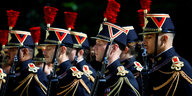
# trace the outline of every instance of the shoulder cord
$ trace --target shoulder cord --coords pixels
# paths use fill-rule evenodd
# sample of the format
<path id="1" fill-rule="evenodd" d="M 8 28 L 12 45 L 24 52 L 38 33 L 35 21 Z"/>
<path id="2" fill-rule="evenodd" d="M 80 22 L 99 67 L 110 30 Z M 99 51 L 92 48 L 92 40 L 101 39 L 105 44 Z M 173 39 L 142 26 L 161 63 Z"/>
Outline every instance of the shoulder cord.
<path id="1" fill-rule="evenodd" d="M 160 72 L 164 74 L 173 74 L 167 81 L 159 86 L 155 87 L 153 87 L 153 90 L 158 90 L 162 88 L 168 84 L 172 81 L 171 85 L 170 85 L 169 89 L 166 94 L 166 96 L 168 96 L 171 89 L 176 79 L 176 82 L 174 90 L 172 94 L 172 96 L 174 96 L 176 90 L 179 80 L 180 75 L 191 84 L 192 84 L 192 79 L 183 71 L 176 71 L 168 72 L 164 72 L 160 70 L 157 70 Z"/>
<path id="2" fill-rule="evenodd" d="M 125 81 L 131 88 L 135 93 L 137 96 L 140 96 L 140 94 L 134 87 L 133 85 L 132 87 L 132 85 L 129 81 L 127 77 L 120 77 L 117 82 L 113 85 L 108 88 L 110 88 L 114 87 L 112 91 L 106 96 L 108 96 L 112 95 L 112 93 L 116 90 L 117 90 L 115 94 L 113 95 L 116 96 L 114 95 L 119 95 L 121 89 L 124 82 Z"/>
<path id="3" fill-rule="evenodd" d="M 62 95 L 63 93 L 65 93 L 64 96 L 66 96 L 68 93 L 71 92 L 72 89 L 74 89 L 72 96 L 74 96 L 79 85 L 79 82 L 80 84 L 83 85 L 84 88 L 86 89 L 87 92 L 90 94 L 91 93 L 88 87 L 82 79 L 74 79 L 71 83 L 65 86 L 63 86 L 59 88 L 67 88 L 64 90 L 58 93 L 57 93 L 57 95 Z M 75 88 L 75 89 L 74 88 Z M 65 93 L 66 92 L 66 93 Z"/>
<path id="4" fill-rule="evenodd" d="M 41 89 L 44 92 L 44 94 L 46 94 L 47 88 L 39 81 L 37 74 L 31 73 L 24 79 L 21 82 L 19 82 L 21 84 L 15 88 L 14 90 L 13 90 L 14 92 L 17 91 L 21 86 L 27 82 L 26 86 L 24 88 L 21 93 L 20 96 L 22 96 L 27 87 L 27 95 L 28 95 L 28 87 L 29 87 L 29 85 L 31 82 L 33 78 L 34 77 L 35 80 L 38 84 L 40 86 Z M 28 81 L 28 82 L 27 81 Z"/>

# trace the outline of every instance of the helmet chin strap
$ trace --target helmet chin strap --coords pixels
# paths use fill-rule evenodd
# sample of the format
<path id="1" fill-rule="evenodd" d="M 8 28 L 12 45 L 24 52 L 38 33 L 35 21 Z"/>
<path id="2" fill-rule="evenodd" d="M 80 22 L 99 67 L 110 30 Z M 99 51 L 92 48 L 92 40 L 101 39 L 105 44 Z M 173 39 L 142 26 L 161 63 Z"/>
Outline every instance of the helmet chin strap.
<path id="1" fill-rule="evenodd" d="M 113 44 L 113 40 L 112 39 L 110 43 L 109 41 L 105 49 L 104 55 L 102 61 L 103 62 L 106 64 L 108 64 L 108 60 L 106 59 L 108 59 L 111 48 L 110 44 L 111 46 Z"/>
<path id="2" fill-rule="evenodd" d="M 155 42 L 155 48 L 154 53 L 154 57 L 157 56 L 157 51 L 158 43 L 158 39 L 159 33 L 156 33 Z"/>

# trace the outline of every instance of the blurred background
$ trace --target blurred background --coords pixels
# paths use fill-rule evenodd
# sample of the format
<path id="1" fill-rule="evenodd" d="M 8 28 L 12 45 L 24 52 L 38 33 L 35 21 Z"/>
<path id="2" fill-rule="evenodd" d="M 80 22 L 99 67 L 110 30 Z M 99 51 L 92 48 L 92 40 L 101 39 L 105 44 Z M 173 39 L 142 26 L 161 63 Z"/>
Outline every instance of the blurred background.
<path id="1" fill-rule="evenodd" d="M 54 22 L 52 25 L 52 27 L 62 28 L 66 28 L 64 21 L 64 11 L 73 11 L 78 13 L 78 14 L 74 31 L 84 32 L 84 33 L 88 34 L 89 37 L 95 36 L 98 32 L 99 27 L 103 20 L 103 14 L 106 8 L 107 4 L 107 0 L 1 0 L 0 7 L 0 29 L 8 29 L 6 10 L 8 10 L 12 9 L 20 12 L 20 15 L 14 29 L 28 31 L 30 27 L 40 26 L 44 29 L 46 25 L 44 21 L 44 16 L 43 7 L 47 5 L 50 6 L 58 8 L 59 10 L 56 17 Z M 191 32 L 190 28 L 192 27 L 191 20 L 191 10 L 192 1 L 190 0 L 152 0 L 151 10 L 150 13 L 169 13 L 176 27 L 176 35 L 175 39 L 174 44 L 176 50 L 181 56 L 185 58 L 192 64 L 192 59 L 191 52 L 192 54 L 191 40 L 192 42 L 191 35 L 190 31 Z M 140 5 L 139 0 L 115 0 L 121 4 L 120 12 L 118 13 L 117 22 L 116 24 L 120 26 L 126 26 L 130 25 L 134 26 L 135 29 L 137 33 L 141 33 L 141 29 L 138 25 L 137 10 L 140 9 Z M 88 40 L 90 41 L 90 45 L 94 45 L 95 40 L 94 42 L 93 40 Z M 140 39 L 142 40 L 141 36 Z"/>

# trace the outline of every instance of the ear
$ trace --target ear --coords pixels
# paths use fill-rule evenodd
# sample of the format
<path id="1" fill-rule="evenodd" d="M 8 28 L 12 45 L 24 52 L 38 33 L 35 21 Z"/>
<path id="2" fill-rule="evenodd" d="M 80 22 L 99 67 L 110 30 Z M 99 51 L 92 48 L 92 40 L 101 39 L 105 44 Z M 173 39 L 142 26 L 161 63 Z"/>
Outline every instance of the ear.
<path id="1" fill-rule="evenodd" d="M 165 43 L 168 41 L 168 36 L 167 35 L 163 35 L 161 39 L 162 42 Z"/>
<path id="2" fill-rule="evenodd" d="M 119 47 L 118 44 L 113 44 L 111 49 L 111 53 L 115 52 Z"/>
<path id="3" fill-rule="evenodd" d="M 23 50 L 22 50 L 24 55 L 30 54 L 29 53 L 29 52 L 28 48 L 23 48 Z"/>
<path id="4" fill-rule="evenodd" d="M 129 49 L 126 45 L 124 52 L 123 50 L 124 53 L 128 53 Z"/>
<path id="5" fill-rule="evenodd" d="M 167 43 L 168 40 L 168 35 L 165 35 L 164 38 Z"/>
<path id="6" fill-rule="evenodd" d="M 63 46 L 61 46 L 61 53 L 66 53 L 67 47 Z"/>
<path id="7" fill-rule="evenodd" d="M 119 45 L 118 44 L 114 44 L 114 48 L 116 51 L 119 47 Z"/>
<path id="8" fill-rule="evenodd" d="M 78 55 L 82 56 L 84 54 L 84 50 L 82 48 L 80 51 L 79 49 Z"/>

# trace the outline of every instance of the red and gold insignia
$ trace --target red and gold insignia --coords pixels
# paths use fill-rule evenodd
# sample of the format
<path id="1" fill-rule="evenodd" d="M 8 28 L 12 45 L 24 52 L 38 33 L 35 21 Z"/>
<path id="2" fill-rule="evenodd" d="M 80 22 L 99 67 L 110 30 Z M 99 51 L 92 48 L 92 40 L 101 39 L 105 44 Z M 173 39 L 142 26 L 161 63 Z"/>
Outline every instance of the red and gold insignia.
<path id="1" fill-rule="evenodd" d="M 178 71 L 182 69 L 180 68 L 184 66 L 184 62 L 180 61 L 178 57 L 177 56 L 173 56 L 175 57 L 172 57 L 172 63 L 173 63 L 171 67 L 171 69 L 176 69 L 174 70 Z"/>
<path id="2" fill-rule="evenodd" d="M 107 22 L 103 22 L 105 23 L 103 24 L 108 26 L 108 30 L 110 31 L 108 31 L 111 38 L 112 39 L 114 39 L 123 33 L 127 34 L 128 32 L 128 30 L 123 29 L 113 24 Z M 112 28 L 119 30 L 116 32 L 113 31 Z"/>
<path id="3" fill-rule="evenodd" d="M 134 30 L 133 26 L 127 26 L 122 28 L 126 29 L 124 30 L 127 30 L 125 33 L 127 36 L 130 30 Z"/>
<path id="4" fill-rule="evenodd" d="M 2 68 L 0 68 L 0 90 L 1 88 L 2 83 L 5 83 L 7 81 L 4 79 L 7 75 L 4 73 Z"/>
<path id="5" fill-rule="evenodd" d="M 86 76 L 90 76 L 93 72 L 91 71 L 87 65 L 84 65 L 83 67 L 83 71 Z"/>
<path id="6" fill-rule="evenodd" d="M 64 41 L 62 40 L 66 37 L 67 33 L 61 33 L 57 31 L 55 31 L 56 35 L 57 36 L 59 41 Z"/>
<path id="7" fill-rule="evenodd" d="M 81 32 L 70 31 L 70 32 L 73 38 L 73 35 L 75 39 L 74 44 L 74 45 L 78 47 L 78 46 L 82 46 L 85 41 L 87 37 L 87 35 Z"/>
<path id="8" fill-rule="evenodd" d="M 81 37 L 77 35 L 75 35 L 76 41 L 77 39 L 78 44 L 82 45 L 83 43 L 86 39 L 86 37 Z"/>
<path id="9" fill-rule="evenodd" d="M 135 66 L 133 67 L 137 69 L 136 70 L 141 72 L 143 69 L 142 65 L 140 63 L 136 61 L 134 63 Z"/>
<path id="10" fill-rule="evenodd" d="M 64 40 L 67 35 L 68 33 L 69 35 L 69 31 L 64 29 L 56 28 L 52 28 L 52 27 L 48 29 L 50 31 L 47 31 L 46 39 L 50 34 L 49 32 L 54 32 L 56 36 L 59 43 L 60 43 Z"/>
<path id="11" fill-rule="evenodd" d="M 158 27 L 157 28 L 161 30 L 162 27 L 167 18 L 170 18 L 170 16 L 166 14 L 147 14 L 147 17 L 149 17 L 153 20 L 154 24 Z"/>
<path id="12" fill-rule="evenodd" d="M 80 71 L 74 66 L 70 68 L 72 72 L 72 76 L 79 78 L 81 78 L 81 77 L 83 74 L 84 73 Z"/>
<path id="13" fill-rule="evenodd" d="M 152 19 L 155 23 L 158 28 L 161 28 L 163 24 L 166 19 L 166 17 L 162 17 L 160 21 L 155 17 L 152 17 Z"/>
<path id="14" fill-rule="evenodd" d="M 12 30 L 9 35 L 8 40 L 9 44 L 10 42 L 10 40 L 14 37 L 11 37 L 11 34 L 13 34 L 15 39 L 16 36 L 17 41 L 16 42 L 20 44 L 18 45 L 23 45 L 23 44 L 27 38 L 27 37 L 31 35 L 30 32 L 17 30 Z"/>
<path id="15" fill-rule="evenodd" d="M 0 68 L 0 90 L 1 88 L 2 83 L 5 83 L 7 81 L 4 79 L 7 75 L 4 73 L 2 68 Z"/>
<path id="16" fill-rule="evenodd" d="M 22 36 L 19 34 L 15 34 L 15 35 L 22 46 L 24 42 L 27 37 L 27 35 L 23 34 L 23 36 Z"/>
<path id="17" fill-rule="evenodd" d="M 33 63 L 29 63 L 28 66 L 28 71 L 30 72 L 37 73 L 37 72 L 39 68 L 40 67 L 36 67 Z"/>
<path id="18" fill-rule="evenodd" d="M 94 77 L 90 74 L 94 73 L 89 69 L 90 68 L 86 65 L 83 66 L 83 70 L 84 74 L 88 77 L 89 81 L 90 79 L 93 83 L 95 81 Z"/>
<path id="19" fill-rule="evenodd" d="M 4 80 L 4 77 L 8 76 L 4 73 L 2 68 L 0 68 L 0 80 Z"/>
<path id="20" fill-rule="evenodd" d="M 116 68 L 118 69 L 118 71 L 117 75 L 124 76 L 129 73 L 127 70 L 125 70 L 124 66 L 120 66 Z"/>

